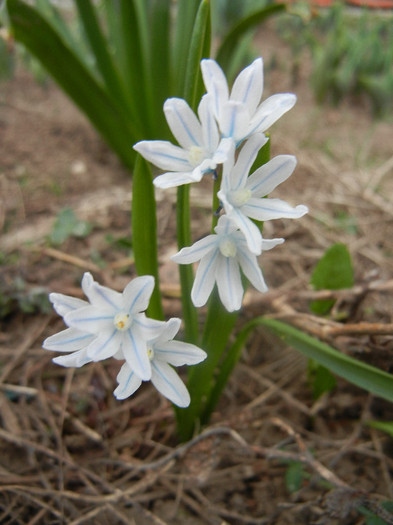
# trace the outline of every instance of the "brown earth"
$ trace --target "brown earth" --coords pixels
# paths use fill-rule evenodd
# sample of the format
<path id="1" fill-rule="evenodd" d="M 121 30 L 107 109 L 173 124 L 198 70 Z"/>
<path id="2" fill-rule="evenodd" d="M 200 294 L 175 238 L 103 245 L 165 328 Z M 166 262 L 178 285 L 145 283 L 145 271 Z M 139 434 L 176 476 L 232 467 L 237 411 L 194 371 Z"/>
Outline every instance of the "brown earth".
<path id="1" fill-rule="evenodd" d="M 341 380 L 333 390 L 314 401 L 307 377 L 307 361 L 293 349 L 284 346 L 264 330 L 253 335 L 207 429 L 187 445 L 178 445 L 171 406 L 147 383 L 130 399 L 120 403 L 112 396 L 118 366 L 108 361 L 69 371 L 51 363 L 52 353 L 41 350 L 42 339 L 62 328 L 62 322 L 53 313 L 26 313 L 22 307 L 37 305 L 37 297 L 52 291 L 78 295 L 80 278 L 87 269 L 102 283 L 120 290 L 134 273 L 131 251 L 117 242 L 129 236 L 131 178 L 80 113 L 51 82 L 39 86 L 28 72 L 20 68 L 14 78 L 0 85 L 0 257 L 0 296 L 9 312 L 0 322 L 0 522 L 6 524 L 249 524 L 362 524 L 366 518 L 356 509 L 365 508 L 382 516 L 380 502 L 393 499 L 391 478 L 393 465 L 391 437 L 366 425 L 368 420 L 393 420 L 392 406 Z M 299 158 L 295 175 L 274 193 L 294 204 L 307 203 L 311 212 L 299 221 L 275 221 L 265 225 L 265 237 L 285 237 L 287 243 L 264 256 L 263 271 L 271 290 L 264 296 L 248 290 L 242 321 L 263 312 L 283 318 L 349 354 L 390 372 L 393 358 L 392 315 L 393 128 L 391 115 L 375 122 L 365 101 L 347 101 L 337 108 L 315 106 L 308 85 L 308 65 L 303 63 L 297 85 L 291 83 L 288 51 L 272 32 L 265 32 L 257 41 L 267 66 L 265 95 L 289 90 L 298 93 L 298 105 L 272 129 L 272 154 L 291 153 Z M 330 318 L 321 320 L 309 315 L 308 301 L 315 296 L 308 284 L 313 267 L 328 246 L 336 242 L 344 242 L 352 254 L 356 278 L 355 289 L 341 293 Z M 174 232 L 175 193 L 158 193 L 161 270 L 167 317 L 181 315 L 176 268 L 168 256 L 176 251 Z M 78 218 L 91 223 L 91 235 L 70 239 L 55 247 L 48 240 L 60 210 L 71 207 Z M 208 230 L 211 182 L 207 181 L 200 187 L 191 189 L 194 207 L 193 226 L 195 237 Z"/>

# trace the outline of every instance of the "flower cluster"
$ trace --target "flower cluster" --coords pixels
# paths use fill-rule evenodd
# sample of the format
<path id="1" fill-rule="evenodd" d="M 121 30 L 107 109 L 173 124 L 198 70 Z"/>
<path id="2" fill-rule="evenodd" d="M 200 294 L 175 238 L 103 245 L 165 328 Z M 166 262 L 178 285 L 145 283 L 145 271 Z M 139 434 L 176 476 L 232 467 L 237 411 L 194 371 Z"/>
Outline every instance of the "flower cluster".
<path id="1" fill-rule="evenodd" d="M 125 361 L 117 377 L 118 385 L 113 394 L 120 400 L 128 397 L 137 390 L 143 381 L 151 380 L 156 389 L 178 406 L 185 407 L 190 404 L 190 396 L 183 382 L 171 366 L 191 365 L 203 361 L 206 357 L 206 353 L 194 345 L 173 340 L 180 328 L 181 319 L 173 318 L 166 322 L 149 319 L 144 312 L 148 305 L 154 286 L 154 278 L 150 276 L 137 277 L 128 284 L 122 294 L 96 283 L 90 273 L 85 273 L 82 280 L 82 289 L 88 301 L 57 293 L 50 294 L 50 299 L 56 311 L 63 319 L 68 328 L 47 338 L 43 344 L 44 349 L 67 352 L 67 354 L 54 358 L 53 362 L 66 367 L 80 367 L 86 363 L 100 361 L 111 357 Z"/>
<path id="2" fill-rule="evenodd" d="M 224 73 L 214 60 L 206 59 L 201 62 L 202 75 L 207 93 L 202 98 L 198 108 L 198 118 L 183 98 L 169 98 L 164 105 L 164 111 L 169 126 L 179 146 L 161 140 L 141 141 L 134 145 L 134 149 L 159 168 L 167 171 L 154 179 L 155 187 L 167 188 L 200 181 L 205 173 L 212 173 L 217 177 L 218 167 L 222 166 L 221 186 L 217 194 L 223 212 L 212 234 L 196 242 L 193 246 L 184 248 L 171 259 L 180 264 L 187 264 L 200 261 L 193 287 L 191 297 L 195 306 L 203 306 L 207 302 L 216 282 L 221 301 L 228 311 L 238 310 L 241 306 L 244 292 L 241 279 L 241 270 L 257 290 L 265 292 L 267 288 L 257 258 L 262 252 L 282 243 L 284 239 L 265 240 L 262 236 L 260 226 L 262 221 L 280 218 L 299 218 L 309 211 L 306 206 L 300 205 L 294 207 L 279 199 L 265 197 L 292 174 L 296 165 L 296 158 L 290 155 L 278 155 L 249 175 L 260 149 L 269 141 L 265 134 L 269 127 L 295 104 L 297 98 L 292 94 L 276 94 L 261 102 L 263 87 L 263 62 L 260 57 L 238 75 L 230 92 Z"/>

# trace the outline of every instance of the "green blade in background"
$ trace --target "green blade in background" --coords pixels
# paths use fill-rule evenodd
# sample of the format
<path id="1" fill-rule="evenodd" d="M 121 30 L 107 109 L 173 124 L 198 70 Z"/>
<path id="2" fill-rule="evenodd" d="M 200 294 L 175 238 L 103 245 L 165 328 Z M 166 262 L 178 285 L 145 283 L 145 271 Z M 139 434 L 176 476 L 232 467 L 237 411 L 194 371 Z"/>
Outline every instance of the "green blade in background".
<path id="1" fill-rule="evenodd" d="M 119 105 L 113 101 L 104 88 L 97 81 L 81 61 L 63 41 L 55 30 L 38 11 L 20 0 L 7 0 L 7 7 L 14 36 L 16 40 L 24 45 L 37 58 L 63 89 L 86 115 L 98 131 L 128 168 L 133 168 L 135 154 L 131 146 L 137 139 L 138 133 Z"/>
<path id="2" fill-rule="evenodd" d="M 225 72 L 229 69 L 231 60 L 239 41 L 249 30 L 254 28 L 266 19 L 273 15 L 285 10 L 286 6 L 282 3 L 270 5 L 248 15 L 241 20 L 232 28 L 229 31 L 223 39 L 216 53 L 216 59 Z"/>
<path id="3" fill-rule="evenodd" d="M 279 336 L 286 343 L 292 346 L 309 358 L 314 360 L 324 366 L 332 372 L 354 384 L 370 392 L 393 403 L 393 375 L 383 371 L 351 357 L 338 351 L 332 347 L 297 329 L 292 326 L 274 319 L 259 317 L 258 323 L 268 328 Z"/>
<path id="4" fill-rule="evenodd" d="M 155 279 L 155 287 L 147 311 L 148 315 L 153 318 L 162 320 L 164 318 L 163 314 L 159 282 L 158 263 L 156 208 L 151 168 L 145 159 L 139 155 L 137 155 L 133 177 L 131 220 L 132 232 L 132 243 L 135 260 L 135 268 L 138 276 L 147 275 L 152 275 Z"/>
<path id="5" fill-rule="evenodd" d="M 174 35 L 172 51 L 171 72 L 171 83 L 172 81 L 171 91 L 174 96 L 182 97 L 184 92 L 185 75 L 190 43 L 197 11 L 200 4 L 200 0 L 178 0 L 176 3 L 176 24 L 174 30 Z"/>

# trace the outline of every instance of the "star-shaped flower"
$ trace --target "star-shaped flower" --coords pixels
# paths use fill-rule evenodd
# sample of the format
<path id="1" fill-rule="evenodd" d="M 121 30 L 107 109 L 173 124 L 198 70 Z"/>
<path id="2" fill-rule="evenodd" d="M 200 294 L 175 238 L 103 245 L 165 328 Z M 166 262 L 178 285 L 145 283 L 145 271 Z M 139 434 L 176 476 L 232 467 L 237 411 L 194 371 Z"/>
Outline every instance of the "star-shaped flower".
<path id="1" fill-rule="evenodd" d="M 243 233 L 246 239 L 249 250 L 257 255 L 261 253 L 263 240 L 259 228 L 251 219 L 262 221 L 280 218 L 299 218 L 309 211 L 305 205 L 299 205 L 294 208 L 284 201 L 279 199 L 264 198 L 277 186 L 291 175 L 296 165 L 296 157 L 289 155 L 281 155 L 274 158 L 262 166 L 249 176 L 249 172 L 255 160 L 259 150 L 264 143 L 264 137 L 260 135 L 254 135 L 243 146 L 236 161 L 233 150 L 224 164 L 221 188 L 217 195 L 226 213 Z"/>
<path id="2" fill-rule="evenodd" d="M 173 134 L 180 146 L 175 145 L 167 141 L 157 140 L 140 141 L 134 145 L 134 149 L 146 159 L 161 169 L 169 171 L 153 179 L 155 186 L 162 188 L 168 188 L 194 182 L 199 182 L 205 173 L 213 172 L 218 164 L 222 164 L 227 159 L 227 153 L 230 147 L 230 141 L 226 139 L 221 140 L 217 126 L 210 109 L 209 97 L 205 94 L 200 103 L 198 109 L 199 120 L 185 100 L 178 98 L 167 99 L 164 104 L 164 110 L 167 122 Z"/>
<path id="3" fill-rule="evenodd" d="M 90 302 L 83 301 L 58 294 L 51 294 L 50 298 L 55 306 L 56 311 L 62 315 L 65 323 L 71 328 L 47 339 L 43 345 L 46 349 L 67 351 L 76 353 L 62 358 L 56 358 L 56 362 L 65 366 L 80 366 L 90 361 L 99 361 L 111 357 L 120 358 L 124 357 L 141 379 L 148 380 L 151 376 L 151 367 L 147 349 L 147 340 L 155 336 L 162 326 L 162 322 L 148 319 L 143 312 L 147 308 L 154 285 L 154 278 L 150 276 L 137 277 L 128 284 L 122 294 L 96 283 L 90 273 L 85 273 L 82 280 L 82 289 Z"/>
<path id="4" fill-rule="evenodd" d="M 159 334 L 148 342 L 148 353 L 152 370 L 151 381 L 158 391 L 175 404 L 181 407 L 187 407 L 190 402 L 190 396 L 188 391 L 184 384 L 172 366 L 191 365 L 196 364 L 204 360 L 208 356 L 205 352 L 196 346 L 191 344 L 173 340 L 179 329 L 181 323 L 180 319 L 173 318 L 164 324 Z M 127 360 L 123 365 L 117 377 L 118 385 L 113 394 L 119 399 L 124 399 L 130 396 L 138 389 L 142 382 L 140 377 L 136 374 Z"/>
<path id="5" fill-rule="evenodd" d="M 170 258 L 180 264 L 188 264 L 200 260 L 191 293 L 191 297 L 195 306 L 200 307 L 205 305 L 216 283 L 221 301 L 229 312 L 240 309 L 244 292 L 241 280 L 241 269 L 245 275 L 256 289 L 262 292 L 266 291 L 267 287 L 257 261 L 257 257 L 249 249 L 243 233 L 237 229 L 237 225 L 227 216 L 221 216 L 215 229 L 215 233 L 208 236 L 196 242 L 193 246 L 184 248 Z M 262 240 L 262 250 L 269 250 L 275 246 L 284 242 L 284 239 Z"/>
<path id="6" fill-rule="evenodd" d="M 50 350 L 68 352 L 68 354 L 54 358 L 52 362 L 67 367 L 80 367 L 93 360 L 87 356 L 87 347 L 93 340 L 95 336 L 87 332 L 82 331 L 72 327 L 70 327 L 62 331 L 47 338 L 43 343 L 43 348 Z M 50 299 L 56 312 L 63 317 L 69 312 L 85 307 L 90 304 L 86 301 L 59 293 L 50 293 Z"/>
<path id="7" fill-rule="evenodd" d="M 285 113 L 294 106 L 297 97 L 293 94 L 289 93 L 272 95 L 260 104 L 263 91 L 263 63 L 262 58 L 258 58 L 249 66 L 242 70 L 235 80 L 230 94 L 225 75 L 218 63 L 211 59 L 202 60 L 201 66 L 204 83 L 207 91 L 211 97 L 212 107 L 220 129 L 222 136 L 232 138 L 237 145 L 255 133 L 264 133 Z"/>

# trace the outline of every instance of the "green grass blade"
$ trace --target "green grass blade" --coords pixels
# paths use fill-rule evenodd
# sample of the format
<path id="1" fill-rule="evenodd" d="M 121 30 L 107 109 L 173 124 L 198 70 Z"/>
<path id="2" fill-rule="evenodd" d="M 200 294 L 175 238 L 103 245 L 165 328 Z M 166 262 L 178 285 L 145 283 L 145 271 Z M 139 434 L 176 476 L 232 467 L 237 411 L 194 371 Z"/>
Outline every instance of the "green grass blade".
<path id="1" fill-rule="evenodd" d="M 155 137 L 164 140 L 170 140 L 170 133 L 163 114 L 163 107 L 164 101 L 172 95 L 170 91 L 170 16 L 171 0 L 152 0 L 150 15 L 151 53 L 149 62 L 150 70 L 151 94 L 152 98 L 151 101 L 154 118 L 153 122 Z"/>
<path id="2" fill-rule="evenodd" d="M 288 344 L 292 346 L 309 358 L 314 360 L 327 368 L 332 372 L 354 384 L 370 392 L 393 403 L 393 375 L 390 374 L 344 354 L 336 350 L 330 346 L 287 324 L 277 320 L 260 317 L 258 323 L 270 329 Z"/>
<path id="3" fill-rule="evenodd" d="M 206 46 L 205 44 L 206 40 L 210 41 L 210 21 L 209 5 L 207 0 L 202 0 L 200 6 L 192 35 L 192 44 L 190 48 L 190 54 L 187 66 L 187 77 L 185 81 L 185 88 L 182 95 L 190 104 L 195 106 L 198 82 L 199 63 Z M 195 343 L 198 341 L 198 318 L 196 309 L 190 299 L 194 276 L 191 265 L 179 265 L 180 280 L 182 293 L 183 314 L 185 325 L 185 332 L 186 340 Z M 190 203 L 189 199 L 190 185 L 185 185 L 178 188 L 177 197 L 177 237 L 179 249 L 192 244 L 190 228 Z"/>
<path id="4" fill-rule="evenodd" d="M 172 83 L 171 91 L 173 95 L 182 97 L 184 92 L 184 88 L 186 67 L 189 50 L 194 24 L 200 1 L 201 0 L 178 0 L 176 3 L 176 24 L 174 30 L 174 37 L 172 51 L 171 79 Z"/>
<path id="5" fill-rule="evenodd" d="M 206 411 L 206 400 L 208 400 L 214 384 L 214 375 L 222 355 L 227 345 L 228 339 L 235 325 L 239 312 L 228 313 L 220 301 L 216 288 L 210 297 L 207 317 L 206 319 L 202 341 L 199 346 L 206 351 L 208 355 L 205 361 L 192 368 L 189 372 L 189 378 L 187 384 L 190 394 L 191 402 L 187 410 L 176 412 L 177 416 L 178 433 L 181 440 L 184 441 L 191 438 L 196 428 L 207 423 L 211 412 Z"/>
<path id="6" fill-rule="evenodd" d="M 40 13 L 43 15 L 54 28 L 61 37 L 65 43 L 69 45 L 79 57 L 83 60 L 84 56 L 82 52 L 80 52 L 80 47 L 68 24 L 65 21 L 61 15 L 57 7 L 50 2 L 50 0 L 35 0 L 35 4 Z M 87 66 L 87 61 L 85 61 L 85 62 Z"/>
<path id="7" fill-rule="evenodd" d="M 281 3 L 279 4 L 273 4 L 256 11 L 245 17 L 232 27 L 223 39 L 216 53 L 216 59 L 220 64 L 224 70 L 229 70 L 231 58 L 243 35 L 271 16 L 285 10 L 285 4 Z"/>
<path id="8" fill-rule="evenodd" d="M 133 117 L 140 132 L 139 140 L 148 139 L 153 138 L 153 131 L 150 125 L 152 119 L 151 114 L 151 110 L 148 103 L 149 96 L 148 95 L 150 87 L 148 83 L 147 70 L 149 57 L 147 48 L 148 44 L 145 23 L 145 4 L 137 0 L 119 0 L 120 4 L 120 14 L 119 27 L 122 50 L 121 54 L 122 58 L 122 70 L 123 79 L 129 97 L 132 102 Z M 106 0 L 111 3 L 114 0 Z"/>
<path id="9" fill-rule="evenodd" d="M 192 343 L 197 344 L 199 338 L 198 327 L 198 320 L 197 311 L 191 300 L 191 291 L 194 278 L 192 265 L 179 265 L 179 272 L 182 296 L 183 317 L 185 326 L 185 340 Z M 190 199 L 189 201 L 190 184 L 179 187 L 177 191 L 177 205 L 176 209 L 177 235 L 178 248 L 180 249 L 187 246 L 191 246 L 190 219 Z"/>
<path id="10" fill-rule="evenodd" d="M 186 67 L 186 73 L 183 96 L 195 111 L 198 104 L 198 98 L 200 99 L 203 83 L 200 68 L 200 62 L 202 58 L 210 57 L 211 27 L 210 6 L 208 0 L 202 0 L 199 7 L 196 17 L 191 39 L 188 57 Z"/>
<path id="11" fill-rule="evenodd" d="M 131 146 L 136 141 L 137 132 L 120 107 L 111 98 L 100 84 L 96 80 L 81 61 L 63 41 L 57 33 L 39 12 L 20 0 L 7 0 L 7 7 L 13 32 L 16 40 L 23 44 L 37 58 L 63 89 L 83 111 L 102 136 L 118 155 L 125 165 L 131 168 L 134 162 L 135 154 Z"/>
<path id="12" fill-rule="evenodd" d="M 91 2 L 91 0 L 74 0 L 77 7 L 80 18 L 83 24 L 84 30 L 95 58 L 96 67 L 99 71 L 108 91 L 114 99 L 119 100 L 123 106 L 129 105 L 118 72 L 113 62 L 109 49 L 109 42 L 100 27 L 96 9 Z"/>
<path id="13" fill-rule="evenodd" d="M 150 302 L 149 307 L 147 311 L 148 315 L 156 319 L 164 319 L 159 284 L 157 239 L 156 230 L 156 206 L 150 165 L 139 155 L 137 155 L 133 177 L 132 206 L 131 212 L 132 242 L 135 260 L 135 266 L 138 276 L 147 275 L 152 275 L 155 279 L 156 284 Z"/>

